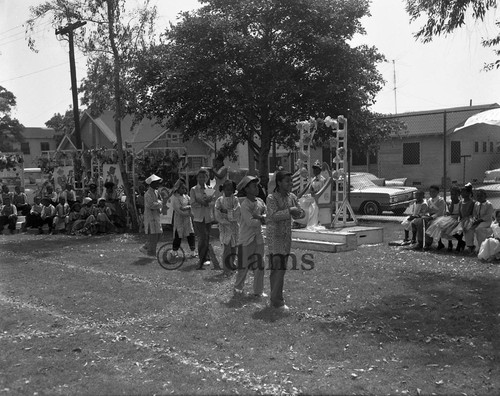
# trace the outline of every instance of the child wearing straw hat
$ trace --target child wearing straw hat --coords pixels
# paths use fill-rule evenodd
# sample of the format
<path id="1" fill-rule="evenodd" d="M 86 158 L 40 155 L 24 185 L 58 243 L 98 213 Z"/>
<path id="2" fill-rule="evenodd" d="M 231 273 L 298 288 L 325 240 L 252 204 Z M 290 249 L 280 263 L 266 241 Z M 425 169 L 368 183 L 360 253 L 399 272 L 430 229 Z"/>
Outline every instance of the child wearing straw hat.
<path id="1" fill-rule="evenodd" d="M 157 244 L 163 231 L 162 228 L 160 219 L 161 209 L 163 205 L 161 196 L 158 191 L 159 184 L 163 179 L 154 174 L 145 179 L 146 184 L 149 186 L 144 196 L 144 227 L 145 233 L 148 237 L 147 242 L 139 249 L 141 253 L 155 257 Z"/>
<path id="2" fill-rule="evenodd" d="M 258 178 L 254 176 L 245 176 L 240 182 L 237 187 L 238 191 L 243 193 L 244 197 L 240 205 L 240 213 L 239 242 L 241 245 L 241 262 L 238 263 L 238 268 L 234 288 L 235 295 L 242 295 L 246 277 L 249 269 L 254 269 L 253 295 L 256 297 L 268 297 L 263 291 L 264 277 L 264 242 L 262 229 L 262 225 L 265 224 L 266 206 L 262 199 L 258 198 Z"/>

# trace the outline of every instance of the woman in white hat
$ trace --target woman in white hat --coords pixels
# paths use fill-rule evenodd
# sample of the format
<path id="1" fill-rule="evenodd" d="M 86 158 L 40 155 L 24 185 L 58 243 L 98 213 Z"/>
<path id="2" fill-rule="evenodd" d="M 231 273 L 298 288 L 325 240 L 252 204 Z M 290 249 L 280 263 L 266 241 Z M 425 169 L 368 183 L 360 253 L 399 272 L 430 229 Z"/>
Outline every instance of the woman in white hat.
<path id="1" fill-rule="evenodd" d="M 162 205 L 163 205 L 161 196 L 158 191 L 159 184 L 163 180 L 158 176 L 153 174 L 145 180 L 149 187 L 144 196 L 144 224 L 145 234 L 148 235 L 148 242 L 140 248 L 140 252 L 150 256 L 156 256 L 156 247 L 161 235 L 163 231 L 161 226 L 160 217 Z"/>

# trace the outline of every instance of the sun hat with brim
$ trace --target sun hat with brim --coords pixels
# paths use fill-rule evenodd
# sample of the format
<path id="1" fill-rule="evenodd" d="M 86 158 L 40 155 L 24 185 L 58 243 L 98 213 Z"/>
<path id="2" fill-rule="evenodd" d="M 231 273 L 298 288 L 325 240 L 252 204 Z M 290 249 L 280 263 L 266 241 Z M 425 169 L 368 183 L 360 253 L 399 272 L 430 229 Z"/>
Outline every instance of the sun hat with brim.
<path id="1" fill-rule="evenodd" d="M 104 197 L 103 199 L 102 197 L 98 199 L 97 202 L 98 203 L 100 203 L 102 201 L 106 201 Z"/>
<path id="2" fill-rule="evenodd" d="M 88 204 L 88 203 L 92 202 L 92 198 L 88 197 L 83 198 L 83 201 L 82 201 L 84 205 Z"/>
<path id="3" fill-rule="evenodd" d="M 246 175 L 248 176 L 244 176 L 237 186 L 237 190 L 239 191 L 243 191 L 249 183 L 253 181 L 257 181 L 258 183 L 259 179 L 257 178 L 258 177 Z"/>
<path id="4" fill-rule="evenodd" d="M 145 181 L 147 185 L 148 183 L 148 185 L 152 183 L 153 182 L 157 181 L 161 181 L 163 179 L 158 176 L 154 174 L 150 176 L 149 176 Z"/>

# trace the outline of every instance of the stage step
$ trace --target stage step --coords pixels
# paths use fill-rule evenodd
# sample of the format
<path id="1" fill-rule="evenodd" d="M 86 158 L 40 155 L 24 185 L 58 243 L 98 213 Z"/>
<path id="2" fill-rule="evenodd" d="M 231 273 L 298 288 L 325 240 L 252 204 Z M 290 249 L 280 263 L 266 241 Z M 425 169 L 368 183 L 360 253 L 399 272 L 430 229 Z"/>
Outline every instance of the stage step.
<path id="1" fill-rule="evenodd" d="M 292 247 L 299 249 L 329 252 L 338 252 L 354 250 L 361 245 L 383 243 L 383 227 L 354 226 L 353 227 L 337 228 L 333 229 L 319 230 L 296 229 L 292 230 Z"/>
<path id="2" fill-rule="evenodd" d="M 354 249 L 348 249 L 346 244 L 333 242 L 323 241 L 317 241 L 297 239 L 293 238 L 292 241 L 292 249 L 298 249 L 305 250 L 326 252 L 335 253 L 350 250 Z"/>

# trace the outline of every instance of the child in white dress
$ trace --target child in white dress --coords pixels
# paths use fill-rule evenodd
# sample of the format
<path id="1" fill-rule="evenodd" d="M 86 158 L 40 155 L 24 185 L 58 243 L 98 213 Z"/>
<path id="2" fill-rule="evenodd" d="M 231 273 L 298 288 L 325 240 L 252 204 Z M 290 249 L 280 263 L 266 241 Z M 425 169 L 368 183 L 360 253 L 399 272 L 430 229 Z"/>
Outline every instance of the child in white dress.
<path id="1" fill-rule="evenodd" d="M 428 210 L 428 206 L 424 199 L 424 192 L 419 190 L 415 192 L 415 196 L 416 200 L 411 209 L 411 215 L 404 220 L 401 224 L 403 225 L 405 236 L 404 235 L 403 245 L 407 245 L 416 243 L 416 234 L 415 230 L 413 230 L 411 242 L 409 238 L 409 234 L 412 229 L 413 220 L 421 217 L 426 215 Z"/>
<path id="2" fill-rule="evenodd" d="M 173 208 L 173 250 L 175 255 L 180 247 L 182 238 L 186 237 L 191 251 L 190 257 L 194 259 L 197 255 L 195 249 L 195 237 L 193 225 L 191 218 L 191 211 L 190 198 L 187 194 L 187 186 L 180 180 L 178 180 L 173 187 L 171 200 Z"/>
<path id="3" fill-rule="evenodd" d="M 241 213 L 239 199 L 235 196 L 236 184 L 230 180 L 226 180 L 221 187 L 223 195 L 219 196 L 215 203 L 215 217 L 219 224 L 219 235 L 220 241 L 224 248 L 222 258 L 223 274 L 228 277 L 235 267 L 234 263 L 236 256 L 238 243 L 239 223 Z"/>
<path id="4" fill-rule="evenodd" d="M 500 259 L 500 210 L 495 211 L 495 219 L 490 226 L 492 231 L 492 236 L 484 240 L 481 245 L 478 254 L 478 258 L 483 261 L 491 261 L 495 259 Z"/>

